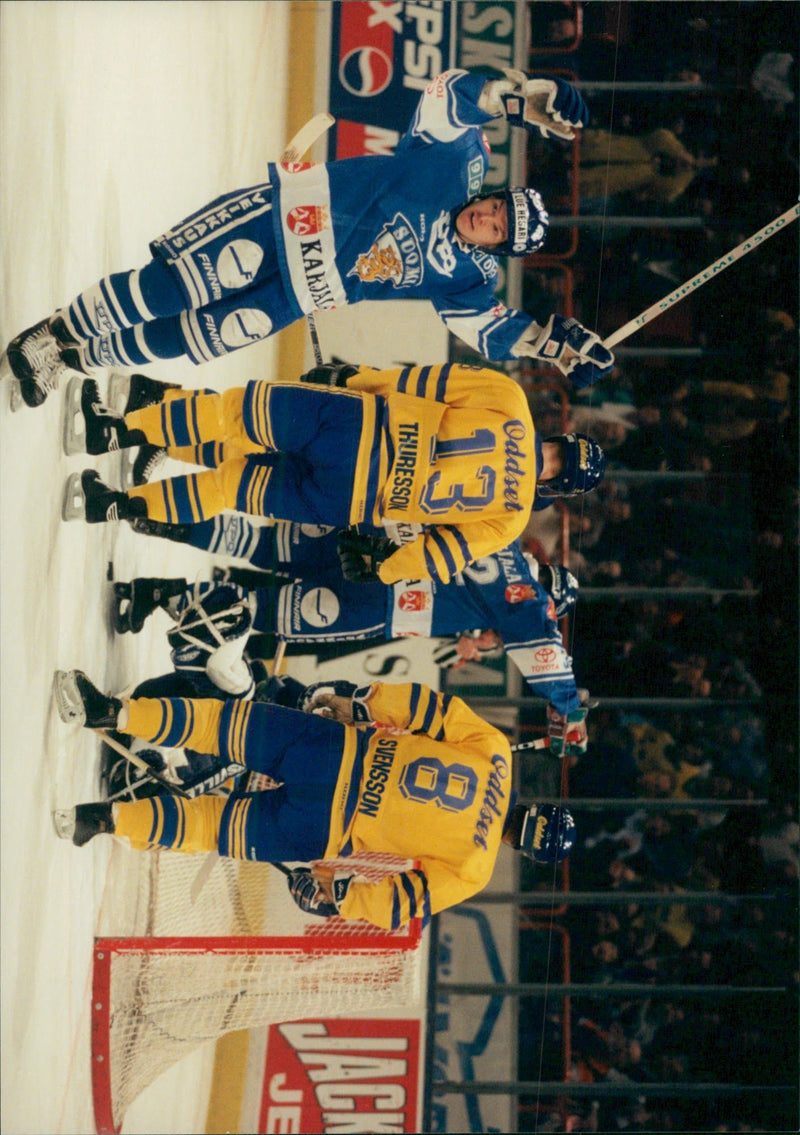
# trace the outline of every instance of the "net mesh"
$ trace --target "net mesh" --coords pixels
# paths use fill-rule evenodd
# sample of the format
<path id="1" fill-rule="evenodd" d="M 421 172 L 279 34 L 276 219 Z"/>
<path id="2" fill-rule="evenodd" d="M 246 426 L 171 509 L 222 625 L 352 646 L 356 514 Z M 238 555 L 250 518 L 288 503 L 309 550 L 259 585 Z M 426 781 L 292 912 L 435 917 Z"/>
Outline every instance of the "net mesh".
<path id="1" fill-rule="evenodd" d="M 142 854 L 115 843 L 109 876 L 111 887 L 103 905 L 95 948 L 93 1006 L 93 1062 L 95 1109 L 98 1130 L 119 1130 L 126 1108 L 156 1077 L 203 1042 L 233 1030 L 322 1015 L 348 1014 L 410 1004 L 420 993 L 419 935 L 414 927 L 391 935 L 371 925 L 303 915 L 290 897 L 284 876 L 271 865 L 169 853 Z M 369 855 L 345 861 L 362 877 L 375 879 L 409 865 L 393 856 Z"/>

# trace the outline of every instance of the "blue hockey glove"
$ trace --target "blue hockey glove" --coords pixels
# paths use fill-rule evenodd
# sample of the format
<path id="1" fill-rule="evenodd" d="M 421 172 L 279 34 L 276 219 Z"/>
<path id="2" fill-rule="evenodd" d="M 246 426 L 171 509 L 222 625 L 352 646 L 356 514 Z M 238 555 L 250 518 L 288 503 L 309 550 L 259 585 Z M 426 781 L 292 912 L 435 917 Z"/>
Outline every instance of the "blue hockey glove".
<path id="1" fill-rule="evenodd" d="M 380 581 L 378 570 L 381 564 L 397 549 L 388 538 L 361 534 L 352 529 L 347 529 L 340 532 L 337 539 L 337 549 L 343 573 L 348 581 L 363 583 Z"/>
<path id="2" fill-rule="evenodd" d="M 490 113 L 496 108 L 512 125 L 523 126 L 531 132 L 537 131 L 546 138 L 557 138 L 563 140 L 572 140 L 576 132 L 588 123 L 590 116 L 589 109 L 577 89 L 563 79 L 552 77 L 535 77 L 516 70 L 504 69 L 507 79 L 496 81 L 487 92 L 485 104 Z"/>
<path id="3" fill-rule="evenodd" d="M 347 364 L 326 364 L 312 368 L 300 377 L 301 382 L 331 387 L 346 387 L 347 379 L 358 372 L 358 367 Z"/>
<path id="4" fill-rule="evenodd" d="M 349 886 L 352 876 L 337 877 L 333 880 L 334 902 L 327 899 L 321 886 L 308 868 L 299 868 L 292 871 L 288 877 L 289 892 L 297 905 L 305 913 L 327 918 L 337 916 Z"/>
<path id="5" fill-rule="evenodd" d="M 542 361 L 553 365 L 569 378 L 577 389 L 593 384 L 610 371 L 614 364 L 614 356 L 602 343 L 596 334 L 587 330 L 577 320 L 554 313 L 533 344 L 533 356 Z"/>

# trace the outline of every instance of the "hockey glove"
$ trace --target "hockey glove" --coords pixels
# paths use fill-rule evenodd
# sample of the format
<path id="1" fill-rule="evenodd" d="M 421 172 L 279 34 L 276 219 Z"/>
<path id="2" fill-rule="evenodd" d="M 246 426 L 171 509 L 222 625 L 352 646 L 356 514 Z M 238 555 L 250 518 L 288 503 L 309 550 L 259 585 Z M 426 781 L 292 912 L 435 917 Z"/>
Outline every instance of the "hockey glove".
<path id="1" fill-rule="evenodd" d="M 597 699 L 592 699 L 587 689 L 579 688 L 578 693 L 581 704 L 580 708 L 569 712 L 566 717 L 562 715 L 549 704 L 547 708 L 548 730 L 550 741 L 550 752 L 555 756 L 578 756 L 587 751 L 588 741 L 586 722 L 589 710 L 599 704 Z"/>
<path id="2" fill-rule="evenodd" d="M 321 885 L 308 868 L 299 868 L 291 871 L 288 877 L 288 885 L 291 896 L 303 912 L 326 918 L 338 916 L 341 904 L 347 892 L 352 876 L 335 877 L 332 882 L 334 897 L 333 901 L 327 898 Z"/>
<path id="3" fill-rule="evenodd" d="M 314 367 L 300 377 L 301 382 L 331 387 L 346 387 L 347 379 L 358 372 L 358 367 L 348 364 L 326 364 Z"/>
<path id="4" fill-rule="evenodd" d="M 337 541 L 337 548 L 343 573 L 346 579 L 352 582 L 364 583 L 380 581 L 378 570 L 380 566 L 397 548 L 385 537 L 362 535 L 350 528 L 340 532 Z"/>
<path id="5" fill-rule="evenodd" d="M 600 341 L 599 336 L 583 327 L 577 320 L 554 313 L 534 341 L 529 338 L 529 353 L 543 362 L 552 364 L 571 380 L 574 386 L 579 389 L 593 384 L 610 371 L 614 364 L 614 356 Z"/>
<path id="6" fill-rule="evenodd" d="M 337 680 L 332 682 L 323 681 L 307 686 L 297 701 L 297 708 L 306 713 L 328 717 L 346 724 L 371 724 L 371 719 L 365 703 L 371 687 L 358 688 L 355 684 L 345 680 Z M 335 704 L 339 698 L 348 704 L 346 713 L 341 703 Z"/>
<path id="7" fill-rule="evenodd" d="M 589 123 L 589 109 L 577 89 L 563 79 L 552 77 L 530 77 L 521 71 L 504 69 L 507 79 L 491 81 L 484 87 L 479 105 L 489 113 L 505 117 L 513 125 L 523 127 L 532 132 L 537 131 L 544 137 L 571 141 L 575 136 L 575 131 Z"/>

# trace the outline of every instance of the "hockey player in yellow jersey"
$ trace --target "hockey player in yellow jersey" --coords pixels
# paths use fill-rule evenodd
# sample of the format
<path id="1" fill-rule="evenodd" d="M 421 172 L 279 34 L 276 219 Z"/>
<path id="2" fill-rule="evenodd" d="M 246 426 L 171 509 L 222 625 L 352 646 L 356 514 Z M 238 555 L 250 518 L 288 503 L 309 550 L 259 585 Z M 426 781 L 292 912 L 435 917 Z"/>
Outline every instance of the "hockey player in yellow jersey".
<path id="1" fill-rule="evenodd" d="M 81 671 L 57 672 L 55 686 L 60 717 L 93 728 L 117 728 L 157 744 L 188 747 L 222 756 L 281 782 L 279 789 L 183 799 L 171 794 L 131 802 L 86 804 L 54 813 L 57 833 L 80 846 L 101 832 L 125 838 L 137 849 L 164 848 L 187 852 L 217 850 L 224 856 L 268 862 L 314 862 L 361 851 L 390 853 L 417 861 L 419 867 L 392 875 L 374 884 L 343 871 L 329 879 L 322 867 L 293 870 L 288 884 L 295 900 L 308 913 L 364 920 L 391 930 L 416 917 L 426 923 L 431 915 L 471 897 L 488 883 L 502 842 L 545 864 L 565 858 L 574 840 L 574 822 L 565 807 L 515 805 L 512 787 L 512 755 L 508 740 L 460 700 L 416 683 L 393 685 L 378 683 L 358 689 L 348 681 L 308 688 L 303 703 L 306 712 L 265 703 L 184 699 L 120 699 L 102 694 Z"/>
<path id="2" fill-rule="evenodd" d="M 602 450 L 582 434 L 543 439 L 537 435 L 523 389 L 506 375 L 487 368 L 448 364 L 379 370 L 362 367 L 318 368 L 307 383 L 256 382 L 221 393 L 173 390 L 163 402 L 119 417 L 100 405 L 95 383 L 84 381 L 76 411 L 85 448 L 93 454 L 145 443 L 176 449 L 222 442 L 226 458 L 215 468 L 136 487 L 123 494 L 107 488 L 92 469 L 69 479 L 64 502 L 64 518 L 97 522 L 142 516 L 171 523 L 190 523 L 208 519 L 227 508 L 277 519 L 342 527 L 416 522 L 427 530 L 400 548 L 383 547 L 376 574 L 386 584 L 405 578 L 429 578 L 445 583 L 472 561 L 506 547 L 524 531 L 532 508 L 551 504 L 553 496 L 589 491 L 602 479 L 604 465 Z M 336 386 L 319 386 L 320 372 Z"/>

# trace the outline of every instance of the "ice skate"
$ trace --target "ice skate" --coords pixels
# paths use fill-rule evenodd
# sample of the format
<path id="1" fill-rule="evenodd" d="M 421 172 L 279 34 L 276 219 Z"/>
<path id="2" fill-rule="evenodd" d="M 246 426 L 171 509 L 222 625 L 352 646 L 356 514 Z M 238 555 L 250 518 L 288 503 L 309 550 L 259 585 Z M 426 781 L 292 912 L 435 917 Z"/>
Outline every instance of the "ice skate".
<path id="1" fill-rule="evenodd" d="M 11 410 L 15 411 L 24 405 L 35 407 L 43 403 L 51 390 L 55 389 L 61 376 L 68 368 L 62 360 L 60 345 L 50 326 L 50 321 L 45 319 L 17 335 L 9 344 L 0 364 L 0 375 L 14 379 L 11 394 Z"/>
<path id="2" fill-rule="evenodd" d="M 139 373 L 129 374 L 114 371 L 109 378 L 107 401 L 110 407 L 122 415 L 162 402 L 168 390 L 182 388 L 177 384 L 160 381 Z"/>
<path id="3" fill-rule="evenodd" d="M 64 671 L 58 670 L 54 676 L 54 694 L 59 715 L 62 721 L 69 724 L 79 724 L 96 729 L 114 729 L 122 706 L 121 699 L 103 694 L 81 670 Z"/>
<path id="4" fill-rule="evenodd" d="M 97 455 L 138 444 L 145 440 L 141 431 L 129 431 L 122 417 L 101 404 L 97 382 L 75 375 L 69 383 L 66 392 L 62 432 L 63 447 L 65 454 L 87 453 Z"/>
<path id="5" fill-rule="evenodd" d="M 62 505 L 62 518 L 67 521 L 82 519 L 89 523 L 123 520 L 146 515 L 146 503 L 140 499 L 130 499 L 126 493 L 114 490 L 105 485 L 95 470 L 86 470 L 81 473 L 71 474 L 66 483 Z"/>
<path id="6" fill-rule="evenodd" d="M 135 449 L 124 449 L 120 451 L 121 469 L 120 468 L 121 488 L 125 490 L 148 483 L 166 461 L 167 453 L 165 448 L 153 445 L 142 445 Z"/>
<path id="7" fill-rule="evenodd" d="M 112 615 L 115 630 L 119 633 L 139 633 L 143 627 L 145 620 L 158 609 L 162 608 L 177 618 L 177 613 L 170 611 L 171 603 L 187 590 L 188 586 L 186 579 L 139 578 L 128 582 L 114 582 L 114 605 Z"/>
<path id="8" fill-rule="evenodd" d="M 72 808 L 53 810 L 53 820 L 56 832 L 59 838 L 71 840 L 75 846 L 82 846 L 96 835 L 104 833 L 113 834 L 115 828 L 111 802 L 103 802 L 82 804 Z"/>

